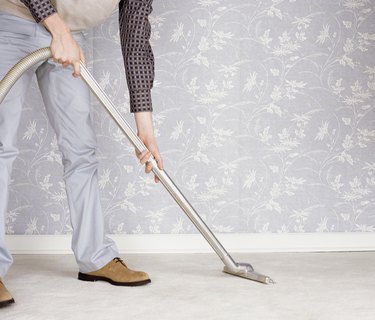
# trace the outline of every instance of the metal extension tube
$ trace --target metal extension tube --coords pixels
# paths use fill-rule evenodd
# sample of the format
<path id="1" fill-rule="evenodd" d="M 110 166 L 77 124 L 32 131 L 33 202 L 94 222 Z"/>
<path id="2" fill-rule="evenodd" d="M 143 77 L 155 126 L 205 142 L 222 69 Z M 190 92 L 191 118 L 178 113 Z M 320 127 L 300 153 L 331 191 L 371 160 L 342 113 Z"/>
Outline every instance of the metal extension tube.
<path id="1" fill-rule="evenodd" d="M 244 263 L 236 263 L 233 259 L 221 244 L 209 228 L 168 175 L 165 170 L 160 170 L 157 166 L 155 159 L 150 158 L 149 162 L 152 162 L 152 171 L 175 200 L 213 249 L 223 262 L 225 266 L 223 271 L 227 273 L 245 278 L 267 284 L 275 283 L 270 277 L 257 273 L 250 264 Z M 147 149 L 143 143 L 131 128 L 102 89 L 100 87 L 85 66 L 81 62 L 81 76 L 88 86 L 119 126 L 139 153 Z M 22 75 L 27 70 L 34 65 L 48 59 L 52 56 L 50 48 L 47 47 L 36 50 L 21 60 L 15 65 L 11 69 L 0 82 L 0 103 L 2 102 L 9 91 L 14 84 Z"/>

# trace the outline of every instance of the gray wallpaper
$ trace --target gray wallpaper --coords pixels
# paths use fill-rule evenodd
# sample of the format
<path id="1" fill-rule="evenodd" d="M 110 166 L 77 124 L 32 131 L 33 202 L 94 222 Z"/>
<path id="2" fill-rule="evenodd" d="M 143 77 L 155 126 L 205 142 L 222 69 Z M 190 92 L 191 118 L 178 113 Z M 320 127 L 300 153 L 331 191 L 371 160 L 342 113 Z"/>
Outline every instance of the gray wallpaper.
<path id="1" fill-rule="evenodd" d="M 267 0 L 261 1 L 235 0 L 155 1 L 151 22 L 153 30 L 152 41 L 156 62 L 156 78 L 153 93 L 156 134 L 167 172 L 215 232 L 322 232 L 375 231 L 375 105 L 375 0 L 314 1 L 304 0 Z M 111 233 L 192 233 L 196 230 L 160 184 L 155 184 L 151 175 L 146 175 L 134 155 L 134 150 L 110 118 L 93 99 L 92 112 L 99 145 L 97 153 L 100 163 L 100 186 L 107 231 Z M 62 175 L 61 158 L 54 135 L 48 123 L 40 96 L 34 82 L 24 112 L 19 137 L 20 156 L 15 164 L 6 230 L 10 234 L 65 234 L 71 231 Z M 118 35 L 117 14 L 104 24 L 87 33 L 89 66 L 102 86 L 134 127 L 133 115 L 129 113 L 128 99 Z"/>

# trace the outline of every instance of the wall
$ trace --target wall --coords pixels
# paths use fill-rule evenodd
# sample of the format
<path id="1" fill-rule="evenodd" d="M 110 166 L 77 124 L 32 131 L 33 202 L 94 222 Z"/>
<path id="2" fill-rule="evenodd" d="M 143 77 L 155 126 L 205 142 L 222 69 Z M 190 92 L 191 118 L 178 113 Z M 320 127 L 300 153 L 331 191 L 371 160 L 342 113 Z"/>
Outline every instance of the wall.
<path id="1" fill-rule="evenodd" d="M 200 0 L 196 1 L 155 1 L 151 22 L 153 30 L 152 41 L 156 62 L 156 79 L 153 93 L 156 134 L 167 172 L 215 232 L 241 233 L 282 232 L 286 233 L 375 231 L 374 205 L 375 163 L 374 153 L 375 131 L 374 121 L 375 51 L 374 1 L 362 0 L 327 1 L 290 0 L 286 1 Z M 134 155 L 134 151 L 108 115 L 93 101 L 93 118 L 98 140 L 99 176 L 107 231 L 112 234 L 131 233 L 192 233 L 196 230 L 160 184 L 155 185 L 151 175 L 146 175 Z M 19 134 L 20 158 L 15 162 L 7 222 L 7 234 L 70 234 L 69 215 L 62 179 L 61 157 L 56 146 L 56 140 L 47 120 L 35 82 L 26 103 Z M 90 66 L 99 82 L 134 127 L 133 117 L 129 112 L 127 92 L 119 44 L 117 18 L 116 14 L 105 23 L 87 34 Z"/>

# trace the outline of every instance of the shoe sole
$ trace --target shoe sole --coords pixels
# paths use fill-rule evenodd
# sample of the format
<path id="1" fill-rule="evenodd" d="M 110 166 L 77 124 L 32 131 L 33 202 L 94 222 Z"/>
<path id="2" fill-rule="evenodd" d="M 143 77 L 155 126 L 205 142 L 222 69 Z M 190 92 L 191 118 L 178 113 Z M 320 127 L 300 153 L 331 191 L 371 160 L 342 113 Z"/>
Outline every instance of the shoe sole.
<path id="1" fill-rule="evenodd" d="M 151 282 L 151 280 L 149 279 L 133 282 L 118 282 L 106 277 L 97 276 L 89 275 L 82 273 L 79 272 L 78 274 L 78 278 L 79 280 L 92 282 L 99 281 L 103 281 L 108 282 L 113 285 L 118 286 L 139 286 L 147 284 Z"/>
<path id="2" fill-rule="evenodd" d="M 14 301 L 16 300 L 13 299 L 9 300 L 0 302 L 0 308 L 3 308 L 8 306 L 16 302 Z"/>

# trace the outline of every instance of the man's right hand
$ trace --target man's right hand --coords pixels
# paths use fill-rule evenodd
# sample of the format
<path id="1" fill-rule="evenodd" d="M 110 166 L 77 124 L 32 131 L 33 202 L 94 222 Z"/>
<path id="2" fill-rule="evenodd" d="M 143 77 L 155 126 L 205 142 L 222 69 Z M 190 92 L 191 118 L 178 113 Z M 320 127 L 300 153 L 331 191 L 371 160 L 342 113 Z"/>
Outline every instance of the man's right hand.
<path id="1" fill-rule="evenodd" d="M 142 165 L 146 164 L 145 169 L 145 173 L 150 173 L 153 167 L 152 162 L 148 161 L 151 156 L 153 156 L 156 162 L 159 169 L 163 171 L 163 161 L 158 149 L 157 143 L 154 135 L 153 124 L 152 112 L 136 112 L 134 114 L 136 122 L 137 130 L 137 134 L 144 144 L 149 151 L 145 150 L 141 153 L 136 150 L 136 155 L 140 161 Z M 154 174 L 154 179 L 155 183 L 159 183 L 159 178 Z"/>
<path id="2" fill-rule="evenodd" d="M 85 59 L 83 51 L 76 41 L 73 37 L 69 29 L 63 20 L 58 13 L 54 13 L 43 21 L 44 25 L 52 35 L 51 48 L 53 60 L 58 63 L 60 63 L 65 67 L 72 65 L 74 70 L 73 77 L 80 77 L 80 60 L 85 64 Z"/>

